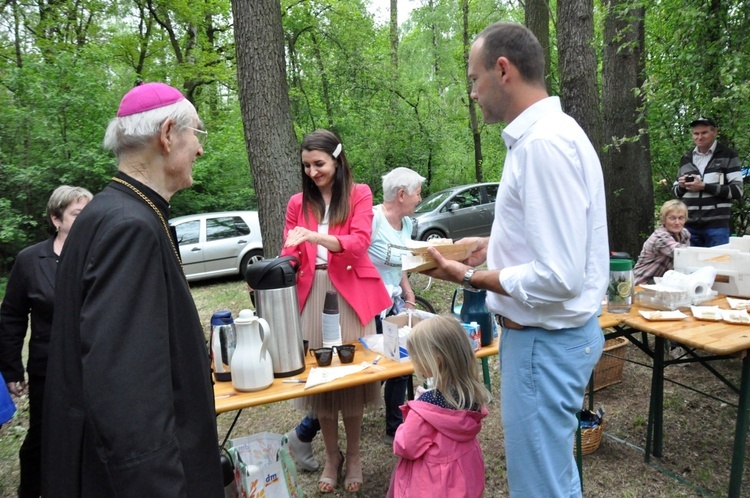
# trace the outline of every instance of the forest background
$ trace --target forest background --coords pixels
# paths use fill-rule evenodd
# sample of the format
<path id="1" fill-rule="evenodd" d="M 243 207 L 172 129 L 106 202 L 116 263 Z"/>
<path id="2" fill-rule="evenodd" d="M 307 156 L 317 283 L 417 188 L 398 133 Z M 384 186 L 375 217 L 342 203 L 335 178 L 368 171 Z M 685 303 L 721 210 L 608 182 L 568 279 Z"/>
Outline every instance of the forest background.
<path id="1" fill-rule="evenodd" d="M 750 153 L 750 5 L 744 0 L 584 1 L 412 0 L 408 19 L 399 19 L 397 0 L 390 0 L 390 20 L 377 22 L 364 0 L 0 0 L 0 290 L 17 251 L 50 235 L 43 215 L 50 192 L 61 184 L 81 185 L 96 193 L 105 186 L 116 169 L 115 159 L 101 149 L 103 134 L 122 97 L 137 81 L 163 81 L 179 88 L 194 103 L 209 133 L 204 156 L 195 163 L 193 187 L 172 197 L 172 215 L 235 209 L 259 209 L 266 254 L 278 254 L 284 209 L 289 196 L 300 189 L 298 139 L 315 128 L 330 128 L 340 135 L 358 182 L 370 184 L 378 203 L 382 175 L 396 166 L 407 166 L 427 177 L 422 196 L 449 186 L 500 179 L 505 152 L 500 126 L 485 126 L 470 96 L 466 68 L 470 42 L 484 27 L 499 20 L 523 22 L 536 33 L 547 53 L 549 93 L 561 96 L 564 109 L 581 123 L 600 153 L 606 183 L 611 248 L 636 254 L 653 228 L 655 208 L 668 198 L 680 156 L 692 146 L 688 123 L 697 116 L 712 116 L 720 125 L 719 141 L 737 150 L 744 165 Z M 748 224 L 748 202 L 737 204 L 733 232 L 745 234 Z"/>

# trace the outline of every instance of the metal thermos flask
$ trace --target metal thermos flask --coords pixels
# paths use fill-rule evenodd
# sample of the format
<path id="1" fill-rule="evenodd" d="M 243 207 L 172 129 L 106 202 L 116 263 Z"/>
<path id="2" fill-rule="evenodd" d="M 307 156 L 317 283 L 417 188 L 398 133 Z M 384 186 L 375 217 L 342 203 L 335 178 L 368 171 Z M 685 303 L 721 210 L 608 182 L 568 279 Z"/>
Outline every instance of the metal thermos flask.
<path id="1" fill-rule="evenodd" d="M 231 372 L 230 365 L 232 356 L 236 347 L 236 334 L 234 322 L 230 311 L 219 311 L 214 313 L 211 319 L 210 347 L 212 368 L 216 381 L 231 381 Z"/>
<path id="2" fill-rule="evenodd" d="M 494 320 L 486 304 L 486 290 L 456 289 L 453 296 L 451 307 L 454 314 L 458 315 L 459 319 L 464 323 L 468 323 L 477 322 L 480 327 L 481 335 L 481 346 L 484 347 L 492 344 L 494 337 Z M 461 290 L 463 291 L 463 302 L 458 312 L 456 309 L 456 298 Z"/>
<path id="3" fill-rule="evenodd" d="M 245 275 L 245 280 L 253 291 L 254 301 L 258 316 L 266 320 L 271 331 L 268 348 L 272 360 L 274 377 L 286 377 L 298 374 L 305 370 L 304 349 L 300 321 L 300 313 L 297 294 L 296 283 L 299 260 L 291 255 L 277 258 L 258 261 L 249 266 Z"/>

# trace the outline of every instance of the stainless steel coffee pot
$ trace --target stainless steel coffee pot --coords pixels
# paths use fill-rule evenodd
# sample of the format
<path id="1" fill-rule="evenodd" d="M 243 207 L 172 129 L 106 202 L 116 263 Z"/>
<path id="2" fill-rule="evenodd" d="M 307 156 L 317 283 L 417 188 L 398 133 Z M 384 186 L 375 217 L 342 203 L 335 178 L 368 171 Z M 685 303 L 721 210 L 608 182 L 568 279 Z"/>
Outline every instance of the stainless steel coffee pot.
<path id="1" fill-rule="evenodd" d="M 236 338 L 235 327 L 231 313 L 231 311 L 224 310 L 215 312 L 211 319 L 210 347 L 211 363 L 212 368 L 216 381 L 231 381 L 231 376 L 230 364 L 236 345 Z"/>
<path id="2" fill-rule="evenodd" d="M 291 255 L 279 258 L 257 261 L 249 266 L 245 275 L 245 279 L 251 289 L 258 316 L 266 320 L 272 332 L 268 344 L 268 349 L 272 358 L 274 377 L 286 377 L 298 374 L 305 370 L 304 351 L 300 320 L 300 313 L 297 295 L 296 282 L 299 260 Z"/>

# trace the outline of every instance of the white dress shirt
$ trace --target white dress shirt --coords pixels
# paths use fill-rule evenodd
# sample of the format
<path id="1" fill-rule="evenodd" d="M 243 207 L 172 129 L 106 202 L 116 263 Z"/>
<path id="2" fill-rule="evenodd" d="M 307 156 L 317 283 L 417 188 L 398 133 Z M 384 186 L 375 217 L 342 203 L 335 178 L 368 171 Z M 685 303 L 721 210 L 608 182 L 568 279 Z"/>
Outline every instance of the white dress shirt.
<path id="1" fill-rule="evenodd" d="M 500 282 L 510 297 L 488 292 L 488 305 L 491 310 L 525 326 L 534 326 L 552 330 L 581 326 L 598 310 L 604 296 L 609 274 L 609 253 L 604 185 L 600 161 L 587 136 L 574 119 L 563 113 L 558 97 L 549 97 L 531 106 L 505 127 L 502 135 L 508 150 L 496 200 L 495 215 L 488 251 L 488 269 L 501 269 Z"/>
<path id="2" fill-rule="evenodd" d="M 717 142 L 715 139 L 705 154 L 701 152 L 697 147 L 694 148 L 693 153 L 693 164 L 697 167 L 702 177 L 707 166 L 711 159 L 714 152 L 715 152 Z"/>

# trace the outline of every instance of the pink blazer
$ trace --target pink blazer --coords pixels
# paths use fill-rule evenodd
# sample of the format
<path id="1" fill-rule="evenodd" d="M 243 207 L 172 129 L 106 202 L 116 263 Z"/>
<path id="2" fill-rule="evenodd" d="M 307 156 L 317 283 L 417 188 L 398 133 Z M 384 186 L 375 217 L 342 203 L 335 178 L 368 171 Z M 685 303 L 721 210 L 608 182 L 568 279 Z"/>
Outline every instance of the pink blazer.
<path id="1" fill-rule="evenodd" d="M 352 191 L 349 217 L 343 225 L 329 226 L 329 234 L 337 237 L 343 250 L 337 253 L 328 251 L 328 274 L 336 290 L 356 312 L 363 326 L 392 304 L 391 299 L 378 272 L 369 258 L 367 251 L 370 246 L 373 214 L 372 207 L 372 194 L 369 186 L 362 184 L 355 184 Z M 293 255 L 300 259 L 300 268 L 298 272 L 297 289 L 300 308 L 303 310 L 311 289 L 315 272 L 316 245 L 306 242 L 300 245 L 282 249 L 281 256 Z M 319 225 L 311 213 L 306 219 L 302 211 L 302 192 L 292 196 L 288 202 L 284 232 L 285 241 L 289 232 L 298 225 L 316 232 Z"/>

